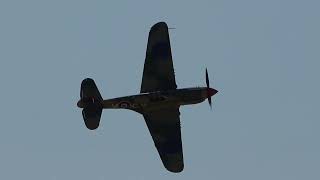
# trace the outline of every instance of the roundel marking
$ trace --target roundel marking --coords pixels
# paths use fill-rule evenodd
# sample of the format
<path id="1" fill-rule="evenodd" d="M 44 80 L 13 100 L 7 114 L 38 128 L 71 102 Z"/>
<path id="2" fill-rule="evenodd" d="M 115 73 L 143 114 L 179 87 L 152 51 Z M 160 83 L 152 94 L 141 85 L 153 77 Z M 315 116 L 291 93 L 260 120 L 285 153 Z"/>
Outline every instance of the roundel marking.
<path id="1" fill-rule="evenodd" d="M 119 105 L 120 108 L 128 108 L 130 104 L 128 103 L 130 102 L 127 102 L 123 101 L 125 102 L 120 102 Z"/>

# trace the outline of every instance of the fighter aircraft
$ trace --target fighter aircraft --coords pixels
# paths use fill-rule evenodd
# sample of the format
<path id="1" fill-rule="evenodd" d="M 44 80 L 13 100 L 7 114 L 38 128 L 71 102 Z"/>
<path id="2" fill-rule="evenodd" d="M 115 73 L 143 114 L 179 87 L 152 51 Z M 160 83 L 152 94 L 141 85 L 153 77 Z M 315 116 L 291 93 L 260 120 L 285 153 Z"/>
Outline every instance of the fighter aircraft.
<path id="1" fill-rule="evenodd" d="M 169 38 L 168 27 L 165 22 L 159 22 L 152 26 L 149 34 L 140 94 L 109 99 L 104 100 L 101 95 L 94 81 L 89 78 L 84 79 L 81 84 L 80 95 L 80 99 L 77 104 L 78 108 L 83 108 L 82 113 L 86 127 L 91 130 L 95 130 L 99 125 L 102 112 L 103 109 L 126 109 L 135 111 L 143 115 L 148 128 L 161 159 L 166 169 L 172 172 L 181 172 L 184 167 L 180 126 L 180 117 L 179 107 L 183 105 L 196 104 L 208 99 L 210 107 L 212 106 L 211 96 L 215 95 L 218 91 L 210 87 L 208 73 L 206 68 L 206 87 L 198 87 L 178 89 L 176 84 Z"/>

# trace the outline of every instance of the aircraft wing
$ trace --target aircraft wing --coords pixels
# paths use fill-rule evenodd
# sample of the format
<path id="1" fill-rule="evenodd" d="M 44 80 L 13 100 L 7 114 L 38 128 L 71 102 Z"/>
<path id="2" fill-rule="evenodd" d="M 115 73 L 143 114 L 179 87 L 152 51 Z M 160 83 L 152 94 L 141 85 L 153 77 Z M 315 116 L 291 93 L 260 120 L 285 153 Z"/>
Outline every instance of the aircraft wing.
<path id="1" fill-rule="evenodd" d="M 184 167 L 182 146 L 180 125 L 180 121 L 179 114 L 180 116 L 179 108 L 177 107 L 175 108 L 170 108 L 153 111 L 149 112 L 145 112 L 143 115 L 149 130 L 159 154 L 162 161 L 167 170 L 174 172 L 181 172 Z"/>
<path id="2" fill-rule="evenodd" d="M 168 27 L 165 22 L 160 22 L 151 27 L 149 34 L 147 48 L 145 61 L 143 74 L 141 88 L 141 93 L 156 91 L 176 89 L 177 87 L 175 80 L 174 70 L 173 66 L 171 50 L 169 38 Z"/>

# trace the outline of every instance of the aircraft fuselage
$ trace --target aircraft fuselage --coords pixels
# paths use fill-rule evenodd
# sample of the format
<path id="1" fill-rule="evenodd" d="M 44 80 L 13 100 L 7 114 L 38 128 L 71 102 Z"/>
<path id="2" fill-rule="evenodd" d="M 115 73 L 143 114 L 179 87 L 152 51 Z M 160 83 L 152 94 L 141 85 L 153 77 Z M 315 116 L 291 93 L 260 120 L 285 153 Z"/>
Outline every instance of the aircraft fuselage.
<path id="1" fill-rule="evenodd" d="M 151 110 L 164 108 L 172 106 L 179 106 L 184 105 L 195 104 L 203 102 L 208 96 L 212 96 L 217 92 L 215 89 L 204 87 L 199 87 L 195 88 L 186 88 L 173 90 L 163 91 L 159 91 L 147 93 L 143 93 L 135 95 L 127 96 L 116 98 L 111 99 L 103 100 L 102 105 L 104 109 L 129 109 L 138 112 Z"/>

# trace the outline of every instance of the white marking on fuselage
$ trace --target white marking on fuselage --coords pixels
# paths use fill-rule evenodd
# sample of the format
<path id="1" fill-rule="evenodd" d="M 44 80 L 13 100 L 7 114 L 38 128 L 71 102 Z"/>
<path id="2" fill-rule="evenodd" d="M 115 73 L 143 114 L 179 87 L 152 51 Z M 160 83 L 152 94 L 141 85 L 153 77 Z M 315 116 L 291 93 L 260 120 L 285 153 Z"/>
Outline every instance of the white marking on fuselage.
<path id="1" fill-rule="evenodd" d="M 119 103 L 112 103 L 111 106 L 113 108 L 119 108 L 132 109 L 136 109 L 140 107 L 144 107 L 148 104 L 144 103 L 139 104 L 137 103 L 132 103 L 125 101 L 123 101 Z"/>

